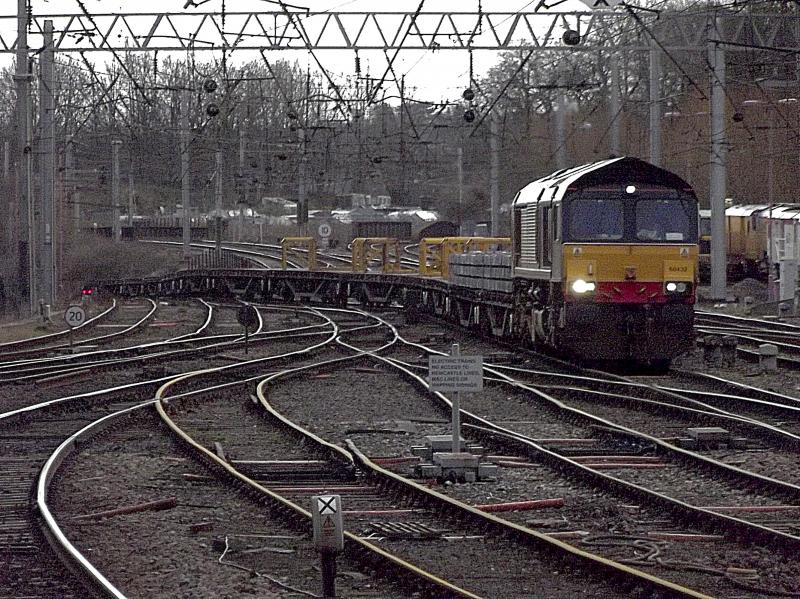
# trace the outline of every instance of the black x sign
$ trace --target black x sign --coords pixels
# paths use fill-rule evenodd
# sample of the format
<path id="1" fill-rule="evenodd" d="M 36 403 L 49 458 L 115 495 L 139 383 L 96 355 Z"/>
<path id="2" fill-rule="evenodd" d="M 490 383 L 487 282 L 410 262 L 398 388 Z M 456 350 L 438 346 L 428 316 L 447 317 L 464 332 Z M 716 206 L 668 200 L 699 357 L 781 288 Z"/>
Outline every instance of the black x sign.
<path id="1" fill-rule="evenodd" d="M 336 496 L 329 496 L 327 497 L 318 497 L 318 508 L 321 515 L 329 513 L 334 514 L 336 513 L 336 508 L 335 504 Z"/>

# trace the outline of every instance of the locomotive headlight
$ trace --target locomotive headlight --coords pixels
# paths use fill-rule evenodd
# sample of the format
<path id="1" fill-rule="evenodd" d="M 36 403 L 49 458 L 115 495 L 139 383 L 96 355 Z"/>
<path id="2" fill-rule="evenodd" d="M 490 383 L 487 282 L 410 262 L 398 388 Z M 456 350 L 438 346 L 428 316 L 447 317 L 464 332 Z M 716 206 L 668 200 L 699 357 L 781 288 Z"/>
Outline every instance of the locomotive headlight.
<path id="1" fill-rule="evenodd" d="M 594 292 L 596 287 L 595 282 L 591 281 L 586 281 L 582 279 L 578 279 L 573 282 L 571 287 L 573 292 L 579 294 L 583 294 L 589 292 Z"/>
<path id="2" fill-rule="evenodd" d="M 678 294 L 685 294 L 689 289 L 689 285 L 685 282 L 667 282 L 665 285 L 665 289 L 667 293 Z"/>

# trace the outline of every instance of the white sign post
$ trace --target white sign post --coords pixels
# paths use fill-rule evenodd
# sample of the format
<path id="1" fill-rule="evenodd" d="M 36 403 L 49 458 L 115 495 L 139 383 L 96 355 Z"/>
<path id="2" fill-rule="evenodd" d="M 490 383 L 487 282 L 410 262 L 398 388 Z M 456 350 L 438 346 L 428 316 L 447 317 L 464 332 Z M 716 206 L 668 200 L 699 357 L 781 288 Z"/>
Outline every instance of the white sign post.
<path id="1" fill-rule="evenodd" d="M 73 342 L 73 329 L 85 323 L 86 319 L 86 314 L 84 309 L 79 306 L 71 305 L 65 310 L 64 319 L 70 330 L 69 340 L 70 348 L 72 348 Z"/>
<path id="2" fill-rule="evenodd" d="M 332 233 L 332 228 L 330 224 L 323 222 L 318 227 L 317 231 L 321 239 L 321 244 L 322 249 L 328 249 L 329 245 L 329 239 Z"/>
<path id="3" fill-rule="evenodd" d="M 479 355 L 461 356 L 459 344 L 452 344 L 450 356 L 429 355 L 429 374 L 428 378 L 429 390 L 447 393 L 453 393 L 452 406 L 452 453 L 460 453 L 460 392 L 475 392 L 483 390 L 483 357 Z"/>
<path id="4" fill-rule="evenodd" d="M 314 545 L 321 557 L 322 588 L 323 597 L 335 597 L 336 554 L 342 551 L 344 547 L 342 511 L 341 499 L 340 495 L 328 495 L 326 496 L 315 496 L 311 498 L 313 534 Z"/>
<path id="5" fill-rule="evenodd" d="M 781 302 L 785 302 L 792 301 L 792 312 L 796 313 L 795 303 L 797 289 L 798 269 L 798 260 L 791 258 L 783 258 L 779 261 L 780 267 L 779 292 L 778 317 L 781 317 Z"/>

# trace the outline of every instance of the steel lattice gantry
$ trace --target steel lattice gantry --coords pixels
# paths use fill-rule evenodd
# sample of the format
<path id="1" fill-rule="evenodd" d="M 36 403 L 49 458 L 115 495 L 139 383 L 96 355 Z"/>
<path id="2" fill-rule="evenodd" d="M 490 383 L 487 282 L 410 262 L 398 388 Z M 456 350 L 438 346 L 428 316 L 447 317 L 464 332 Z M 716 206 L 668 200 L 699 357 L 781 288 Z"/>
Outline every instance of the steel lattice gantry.
<path id="1" fill-rule="evenodd" d="M 706 46 L 713 14 L 663 14 L 658 18 L 643 12 L 635 21 L 627 12 L 607 11 L 560 13 L 510 12 L 305 12 L 276 11 L 211 13 L 205 12 L 161 13 L 32 15 L 27 43 L 32 49 L 43 46 L 44 20 L 52 20 L 56 34 L 55 49 L 60 52 L 81 52 L 119 50 L 140 51 L 169 51 L 237 49 L 266 50 L 341 49 L 364 50 L 506 50 L 539 48 L 576 50 L 576 46 L 564 46 L 561 36 L 565 29 L 576 30 L 584 40 L 591 35 L 591 43 L 578 49 L 616 48 L 623 44 L 626 49 L 647 49 L 650 35 L 637 21 L 647 24 L 670 49 L 698 50 Z M 738 44 L 796 50 L 800 45 L 800 16 L 765 14 L 720 14 L 724 19 L 719 39 L 734 51 Z M 16 45 L 15 15 L 0 15 L 0 53 L 13 53 Z"/>

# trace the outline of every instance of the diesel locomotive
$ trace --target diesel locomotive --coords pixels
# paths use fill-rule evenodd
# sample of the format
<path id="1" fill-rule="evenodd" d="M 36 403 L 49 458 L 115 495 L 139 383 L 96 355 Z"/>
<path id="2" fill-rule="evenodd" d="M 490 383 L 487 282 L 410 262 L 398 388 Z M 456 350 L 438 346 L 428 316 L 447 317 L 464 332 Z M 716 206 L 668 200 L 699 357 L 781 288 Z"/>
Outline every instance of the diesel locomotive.
<path id="1" fill-rule="evenodd" d="M 675 174 L 635 158 L 621 157 L 561 170 L 524 186 L 513 199 L 512 246 L 513 310 L 516 332 L 527 343 L 553 347 L 577 357 L 601 360 L 633 360 L 666 365 L 674 357 L 692 347 L 698 252 L 698 201 L 691 187 Z"/>

